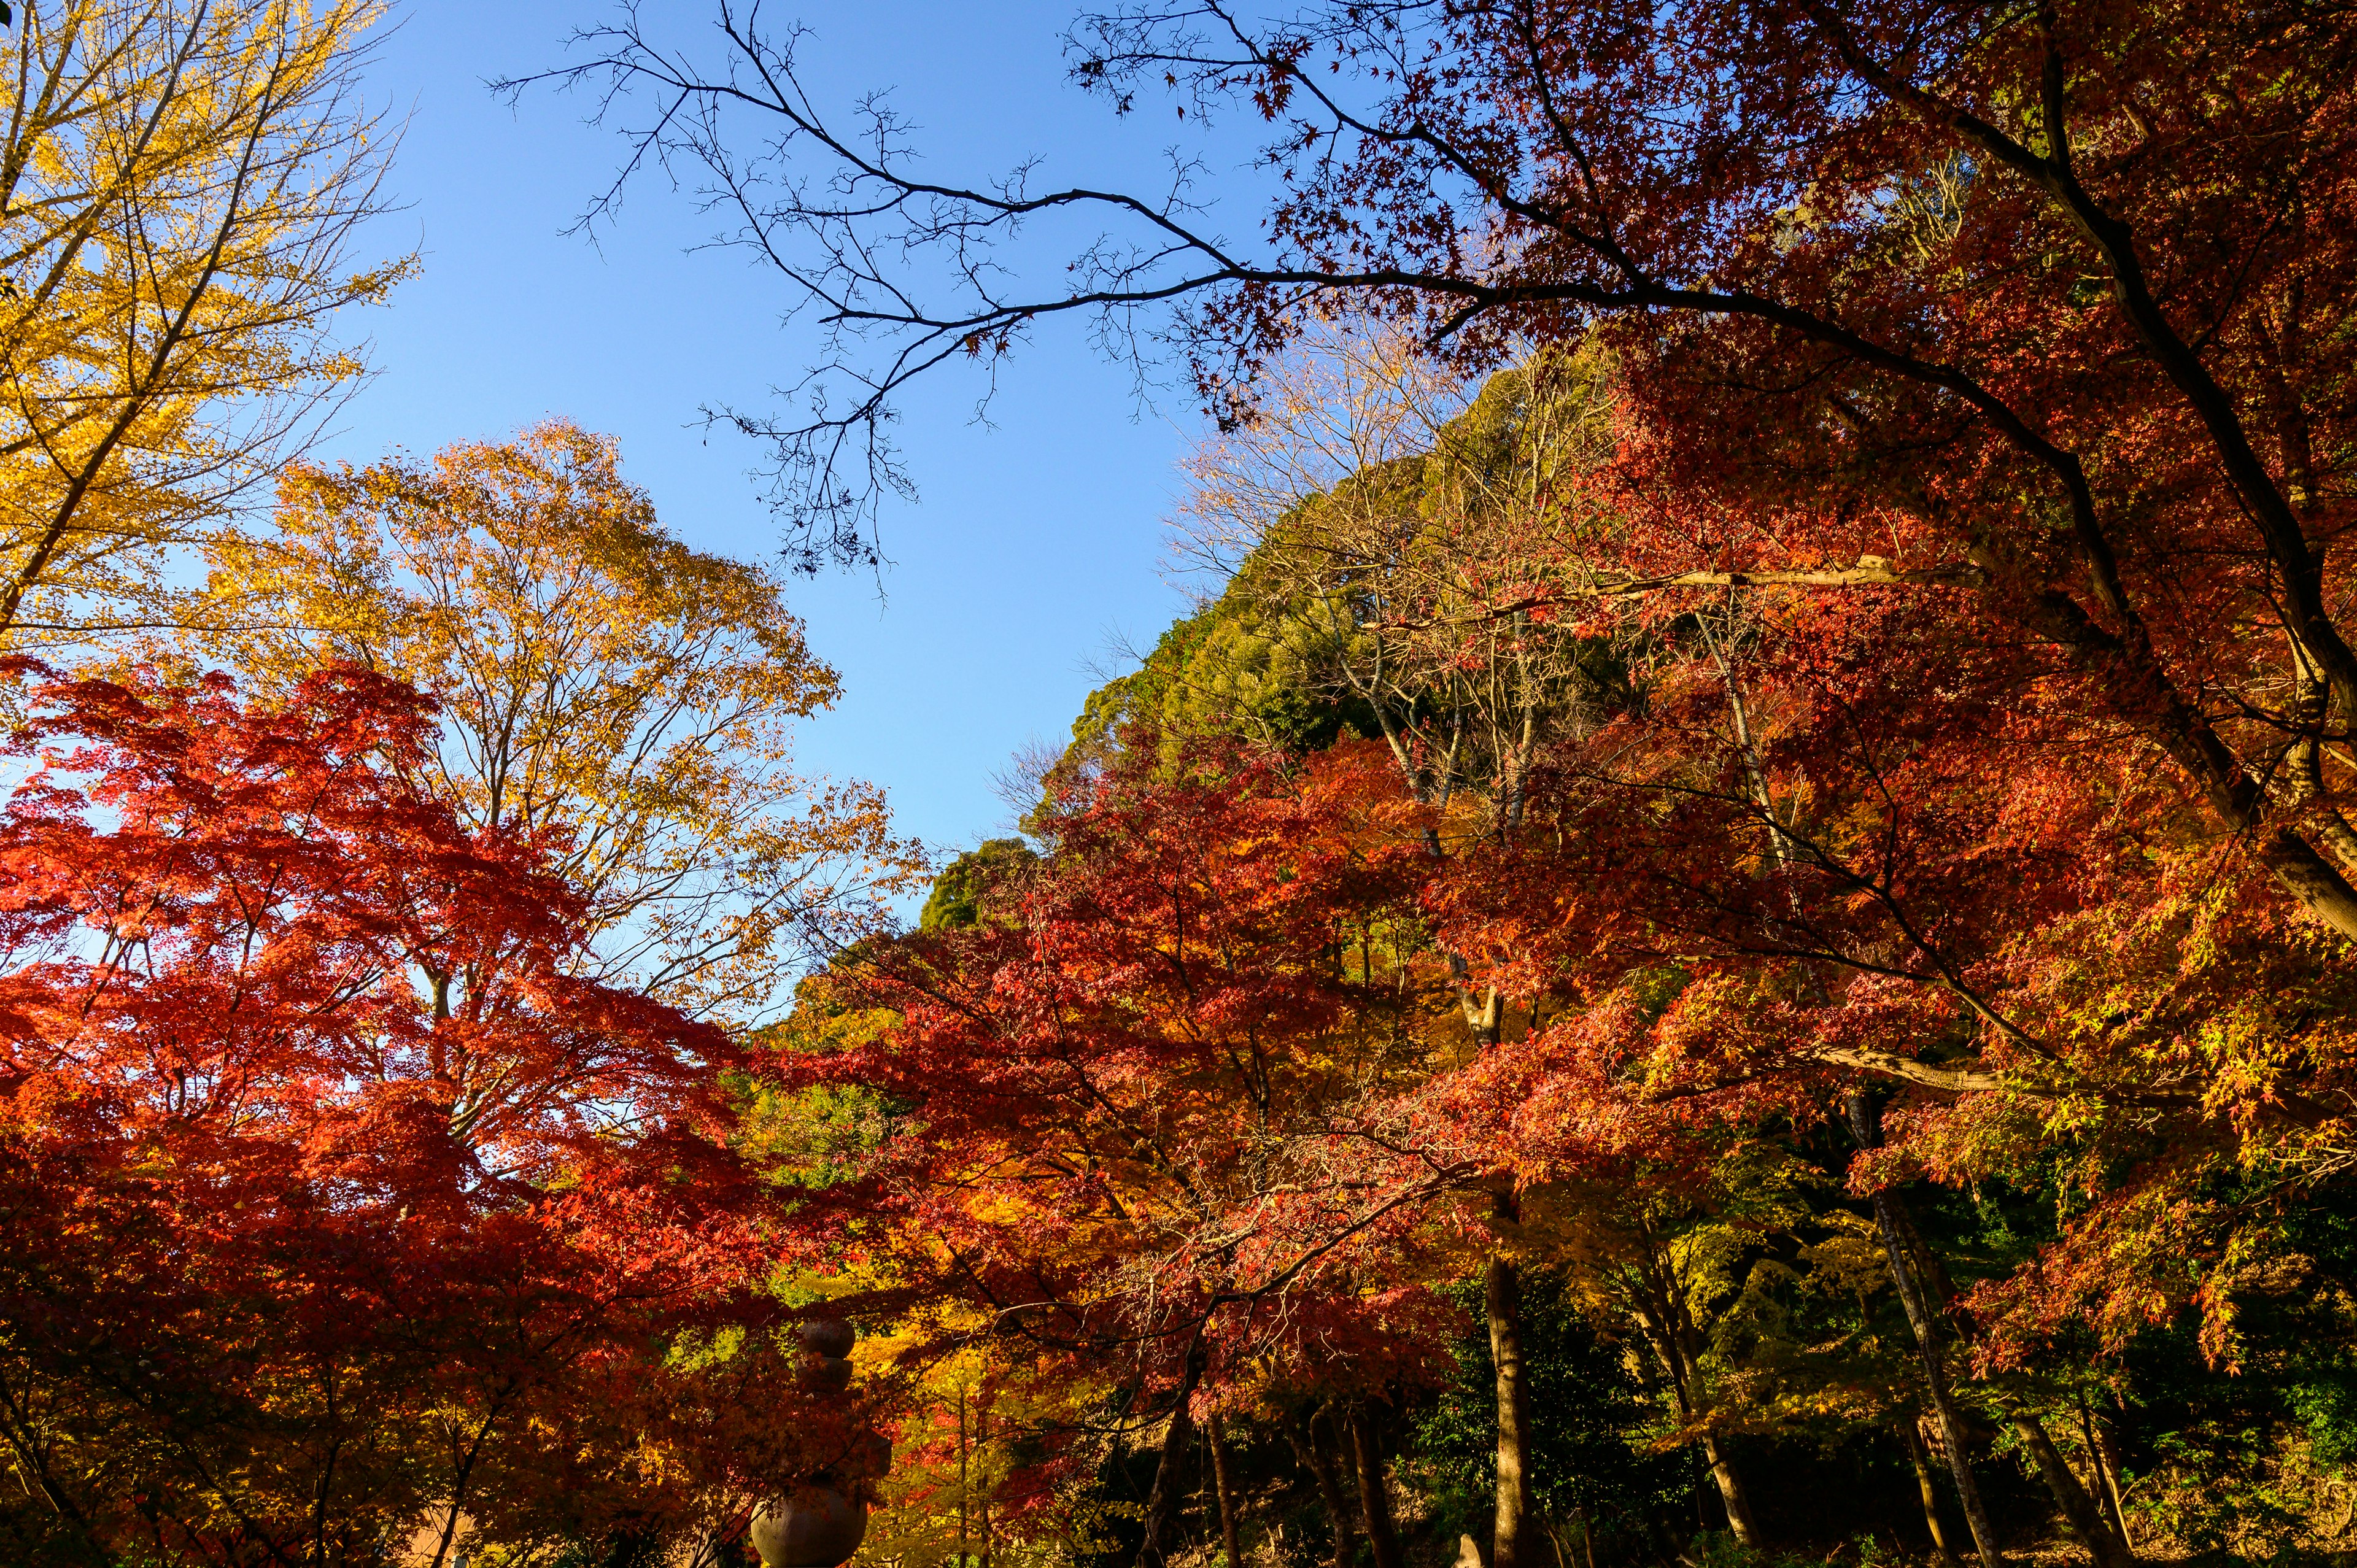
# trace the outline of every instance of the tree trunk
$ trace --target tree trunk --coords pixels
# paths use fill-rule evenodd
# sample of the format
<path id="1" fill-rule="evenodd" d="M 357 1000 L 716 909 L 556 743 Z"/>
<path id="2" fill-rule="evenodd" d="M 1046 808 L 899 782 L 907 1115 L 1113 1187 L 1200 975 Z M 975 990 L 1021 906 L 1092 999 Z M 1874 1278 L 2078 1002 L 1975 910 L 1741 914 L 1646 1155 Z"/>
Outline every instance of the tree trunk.
<path id="1" fill-rule="evenodd" d="M 2007 1414 L 2072 1530 L 2090 1553 L 2098 1568 L 2135 1568 L 2136 1559 L 2114 1533 L 2096 1503 L 2064 1460 L 2037 1416 L 2016 1406 Z"/>
<path id="2" fill-rule="evenodd" d="M 1644 1282 L 1645 1307 L 1638 1316 L 1668 1376 L 1682 1423 L 1697 1426 L 1694 1364 L 1696 1339 L 1674 1269 L 1668 1264 L 1657 1238 L 1646 1228 L 1646 1253 L 1641 1268 Z M 1757 1551 L 1762 1544 L 1740 1477 L 1715 1433 L 1702 1424 L 1701 1446 L 1733 1532 L 1742 1546 Z M 1698 1514 L 1706 1506 L 1698 1487 L 1695 1498 Z M 1708 1527 L 1698 1518 L 1698 1529 Z"/>
<path id="3" fill-rule="evenodd" d="M 1208 1352 L 1203 1327 L 1198 1328 L 1190 1343 L 1143 1519 L 1144 1535 L 1137 1560 L 1138 1568 L 1166 1568 L 1165 1540 L 1182 1503 L 1194 1429 L 1189 1403 L 1205 1369 Z"/>
<path id="4" fill-rule="evenodd" d="M 2097 1500 L 2104 1506 L 2110 1522 L 2121 1545 L 2131 1552 L 2135 1550 L 2131 1532 L 2125 1516 L 2124 1500 L 2119 1487 L 2117 1453 L 2107 1424 L 2093 1413 L 2083 1390 L 2078 1396 L 2079 1412 L 2092 1466 L 2095 1469 L 2100 1486 Z"/>
<path id="5" fill-rule="evenodd" d="M 1706 1430 L 1702 1439 L 1703 1450 L 1727 1513 L 1730 1528 L 1738 1542 L 1749 1550 L 1761 1550 L 1762 1538 L 1749 1508 L 1747 1493 L 1737 1472 L 1716 1434 Z"/>
<path id="6" fill-rule="evenodd" d="M 1906 1446 L 1918 1482 L 1921 1503 L 1930 1535 L 1945 1568 L 1959 1568 L 1958 1559 L 1946 1540 L 1938 1514 L 1936 1489 L 1922 1441 L 1911 1412 L 1902 1415 L 1897 1424 Z"/>
<path id="7" fill-rule="evenodd" d="M 1900 1199 L 1894 1194 L 1878 1191 L 1871 1198 L 1889 1267 L 1910 1323 L 1924 1369 L 1928 1394 L 1940 1421 L 1951 1470 L 1983 1568 L 2003 1568 L 2003 1556 L 1970 1467 L 1965 1446 L 1966 1434 L 1948 1387 L 1941 1353 L 1937 1319 L 1906 1253 L 1903 1231 L 1907 1223 Z M 1853 1133 L 1863 1150 L 1881 1146 L 1879 1110 L 1866 1090 L 1854 1088 L 1846 1092 L 1846 1108 Z"/>
<path id="8" fill-rule="evenodd" d="M 1375 1568 L 1404 1568 L 1402 1553 L 1393 1518 L 1377 1435 L 1371 1414 L 1363 1405 L 1351 1412 L 1347 1424 L 1361 1498 L 1362 1520 L 1371 1546 Z"/>
<path id="9" fill-rule="evenodd" d="M 1299 1435 L 1288 1429 L 1286 1434 L 1298 1457 L 1313 1476 L 1332 1529 L 1332 1568 L 1354 1568 L 1355 1556 L 1350 1527 L 1350 1512 L 1331 1459 L 1318 1437 L 1314 1417 L 1305 1422 Z"/>
<path id="10" fill-rule="evenodd" d="M 1242 1568 L 1238 1529 L 1228 1451 L 1224 1438 L 1222 1416 L 1216 1411 L 1211 1416 L 1208 1426 L 1220 1520 L 1228 1568 Z"/>
<path id="11" fill-rule="evenodd" d="M 994 1544 L 990 1506 L 991 1487 L 985 1463 L 985 1484 L 976 1503 L 980 1539 L 980 1568 L 992 1568 Z M 975 1451 L 978 1460 L 986 1455 L 986 1407 L 977 1404 L 974 1414 Z"/>
<path id="12" fill-rule="evenodd" d="M 1531 1488 L 1526 1467 L 1530 1446 L 1527 1377 L 1523 1350 L 1517 1270 L 1501 1250 L 1491 1251 L 1485 1277 L 1485 1305 L 1495 1374 L 1497 1411 L 1495 1522 L 1491 1568 L 1537 1568 L 1521 1560 L 1531 1510 Z M 1493 1195 L 1493 1217 L 1504 1225 L 1520 1219 L 1513 1197 L 1505 1194 Z"/>

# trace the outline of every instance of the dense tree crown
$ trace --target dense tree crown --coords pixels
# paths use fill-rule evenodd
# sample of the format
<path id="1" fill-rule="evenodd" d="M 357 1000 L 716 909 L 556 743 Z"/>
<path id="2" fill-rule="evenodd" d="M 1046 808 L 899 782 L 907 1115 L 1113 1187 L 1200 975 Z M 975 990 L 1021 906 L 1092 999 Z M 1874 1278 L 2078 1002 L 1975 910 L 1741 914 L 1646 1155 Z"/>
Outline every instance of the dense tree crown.
<path id="1" fill-rule="evenodd" d="M 388 8 L 378 0 L 291 5 L 285 0 L 66 0 L 19 6 L 0 54 L 5 113 L 0 131 L 0 634 L 11 646 L 59 645 L 176 622 L 178 581 L 197 546 L 235 523 L 232 509 L 316 432 L 321 415 L 363 368 L 358 353 L 336 339 L 339 310 L 382 299 L 410 262 L 362 266 L 352 257 L 354 230 L 386 204 L 379 190 L 388 131 L 362 102 L 361 64 Z"/>
<path id="2" fill-rule="evenodd" d="M 778 1359 L 748 1343 L 734 1365 L 707 1369 L 650 1351 L 667 1338 L 756 1327 L 769 1316 L 757 1287 L 779 1243 L 759 1227 L 757 1176 L 732 1142 L 728 1076 L 744 1059 L 726 1036 L 655 1002 L 570 973 L 589 902 L 532 832 L 469 829 L 410 780 L 434 743 L 429 706 L 405 689 L 349 668 L 309 677 L 275 705 L 242 704 L 224 678 L 191 687 L 35 680 L 13 756 L 30 771 L 0 820 L 0 922 L 10 960 L 0 1012 L 0 1410 L 20 1491 L 0 1515 L 14 1555 L 63 1561 L 364 1561 L 414 1521 L 492 1512 L 516 1538 L 552 1540 L 781 1480 L 821 1428 L 784 1434 L 763 1408 L 731 1406 Z"/>
<path id="3" fill-rule="evenodd" d="M 558 420 L 503 442 L 458 443 L 423 464 L 396 457 L 365 468 L 295 464 L 281 479 L 274 532 L 216 540 L 197 647 L 274 684 L 297 681 L 322 661 L 350 661 L 411 683 L 440 699 L 441 743 L 424 762 L 425 786 L 471 824 L 565 833 L 560 867 L 590 896 L 591 971 L 706 1016 L 740 1023 L 762 1016 L 816 933 L 838 940 L 915 874 L 918 849 L 891 835 L 881 792 L 867 785 L 807 779 L 793 768 L 793 725 L 837 700 L 838 676 L 812 652 L 772 571 L 690 549 L 662 527 L 649 496 L 624 477 L 616 443 Z"/>

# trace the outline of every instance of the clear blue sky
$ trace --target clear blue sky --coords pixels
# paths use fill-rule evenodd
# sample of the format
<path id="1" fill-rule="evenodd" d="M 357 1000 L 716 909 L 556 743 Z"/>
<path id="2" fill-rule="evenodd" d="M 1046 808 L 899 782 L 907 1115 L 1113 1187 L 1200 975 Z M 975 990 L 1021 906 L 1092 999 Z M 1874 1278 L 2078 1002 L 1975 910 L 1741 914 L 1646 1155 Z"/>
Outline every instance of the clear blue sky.
<path id="1" fill-rule="evenodd" d="M 652 493 L 666 525 L 696 546 L 750 557 L 775 551 L 777 532 L 747 473 L 759 454 L 737 436 L 694 428 L 700 403 L 757 403 L 802 365 L 810 338 L 778 322 L 788 295 L 735 252 L 687 253 L 705 231 L 689 203 L 646 183 L 597 247 L 563 232 L 614 168 L 618 142 L 582 124 L 583 103 L 541 93 L 511 113 L 482 83 L 559 63 L 568 30 L 607 15 L 598 0 L 414 0 L 371 72 L 376 98 L 409 120 L 393 182 L 407 209 L 382 221 L 378 243 L 423 251 L 423 274 L 353 327 L 372 338 L 377 376 L 342 416 L 328 455 L 364 461 L 396 445 L 416 453 L 561 413 L 619 437 L 629 473 Z M 923 498 L 886 516 L 884 603 L 872 578 L 850 574 L 794 582 L 793 596 L 817 650 L 845 674 L 846 699 L 804 736 L 804 768 L 883 783 L 904 831 L 953 848 L 1006 824 L 990 778 L 1031 736 L 1061 739 L 1114 632 L 1151 641 L 1182 605 L 1157 574 L 1177 460 L 1195 425 L 1183 395 L 1140 412 L 1123 375 L 1074 338 L 1046 339 L 1003 375 L 989 429 L 971 423 L 976 383 L 945 376 L 909 400 L 899 434 Z M 1064 85 L 1057 39 L 1070 3 L 819 0 L 797 13 L 815 31 L 803 58 L 838 103 L 863 88 L 887 87 L 920 123 L 935 169 L 989 174 L 1034 151 L 1071 177 L 1152 179 L 1168 130 L 1113 117 Z M 651 0 L 662 15 L 701 16 L 708 0 Z"/>

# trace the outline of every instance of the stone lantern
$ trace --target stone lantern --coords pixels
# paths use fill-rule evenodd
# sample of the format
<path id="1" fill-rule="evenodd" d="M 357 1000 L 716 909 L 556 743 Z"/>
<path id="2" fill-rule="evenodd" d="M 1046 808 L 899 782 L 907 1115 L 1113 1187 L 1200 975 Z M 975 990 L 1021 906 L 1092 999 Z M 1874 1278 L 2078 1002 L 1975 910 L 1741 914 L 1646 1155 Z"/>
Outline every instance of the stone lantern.
<path id="1" fill-rule="evenodd" d="M 879 1477 L 888 1470 L 891 1443 L 880 1434 L 872 1434 L 843 1468 L 845 1474 L 820 1473 L 794 1488 L 775 1509 L 766 1503 L 755 1510 L 749 1528 L 751 1541 L 766 1568 L 838 1568 L 855 1554 L 867 1530 L 868 1507 L 852 1489 L 857 1480 Z M 799 1335 L 803 1352 L 799 1380 L 806 1392 L 822 1395 L 843 1393 L 851 1380 L 851 1365 L 847 1358 L 855 1338 L 851 1324 L 836 1318 L 813 1318 L 802 1325 Z"/>

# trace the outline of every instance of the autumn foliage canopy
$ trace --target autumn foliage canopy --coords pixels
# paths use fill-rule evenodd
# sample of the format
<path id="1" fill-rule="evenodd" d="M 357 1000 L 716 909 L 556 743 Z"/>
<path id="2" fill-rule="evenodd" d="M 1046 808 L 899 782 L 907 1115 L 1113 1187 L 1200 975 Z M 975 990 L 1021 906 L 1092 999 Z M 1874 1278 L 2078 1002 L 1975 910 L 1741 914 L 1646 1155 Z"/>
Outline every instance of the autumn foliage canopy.
<path id="1" fill-rule="evenodd" d="M 361 671 L 323 671 L 277 706 L 242 705 L 228 682 L 69 681 L 23 668 L 32 715 L 12 746 L 26 777 L 0 824 L 0 921 L 8 947 L 0 1113 L 0 1312 L 9 1326 L 4 1375 L 20 1473 L 39 1488 L 60 1541 L 261 1562 L 286 1552 L 358 1552 L 452 1494 L 537 1517 L 545 1531 L 590 1530 L 703 1488 L 745 1483 L 765 1463 L 760 1412 L 731 1410 L 757 1355 L 716 1383 L 648 1358 L 649 1339 L 746 1324 L 772 1242 L 761 1233 L 748 1162 L 729 1146 L 726 1077 L 742 1058 L 726 1036 L 640 996 L 570 977 L 584 900 L 547 870 L 553 847 L 502 830 L 469 832 L 413 782 L 436 730 L 429 703 Z"/>
<path id="2" fill-rule="evenodd" d="M 1180 365 L 1208 419 L 1177 524 L 1212 590 L 1022 779 L 1021 832 L 948 864 L 913 927 L 885 918 L 923 862 L 870 789 L 796 776 L 789 731 L 836 693 L 768 571 L 695 553 L 662 531 L 609 442 L 562 422 L 417 463 L 287 469 L 274 534 L 210 532 L 224 494 L 184 483 L 147 514 L 108 445 L 19 510 L 0 630 L 74 596 L 175 607 L 187 637 L 69 673 L 18 660 L 0 856 L 0 1414 L 16 1478 L 0 1536 L 63 1561 L 365 1562 L 420 1526 L 436 1568 L 477 1526 L 515 1562 L 739 1554 L 747 1516 L 885 1423 L 898 1444 L 867 1552 L 898 1568 L 1270 1559 L 1392 1568 L 1478 1535 L 1491 1568 L 1754 1563 L 1781 1543 L 2000 1565 L 2060 1540 L 2103 1568 L 2206 1552 L 2286 1562 L 2342 1538 L 2357 1445 L 2357 26 L 2330 6 L 1818 0 L 1316 0 L 1274 21 L 1208 0 L 1086 14 L 1066 40 L 1075 84 L 1127 113 L 1260 126 L 1258 221 L 1223 239 L 1189 181 L 1162 199 L 922 167 L 888 102 L 844 134 L 752 8 L 679 48 L 633 5 L 559 74 L 643 120 L 630 167 L 704 168 L 740 241 L 832 328 L 803 413 L 735 422 L 774 446 L 792 559 L 877 561 L 874 500 L 903 484 L 881 430 L 910 376 L 1006 353 L 1076 312 L 1121 334 L 1176 300 Z M 390 279 L 340 272 L 338 220 L 292 202 L 241 265 L 318 236 L 297 319 Z M 813 1401 L 781 1328 L 823 1310 L 860 1324 L 856 1393 Z M 127 450 L 165 449 L 212 393 L 174 381 L 111 392 Z M 339 181 L 363 172 L 334 27 L 305 52 Z M 201 543 L 212 576 L 189 598 L 139 548 Z M 1031 272 L 1020 261 L 1076 213 L 1105 231 Z M 348 371 L 296 353 L 280 396 Z M 30 344 L 62 293 L 0 331 Z"/>

